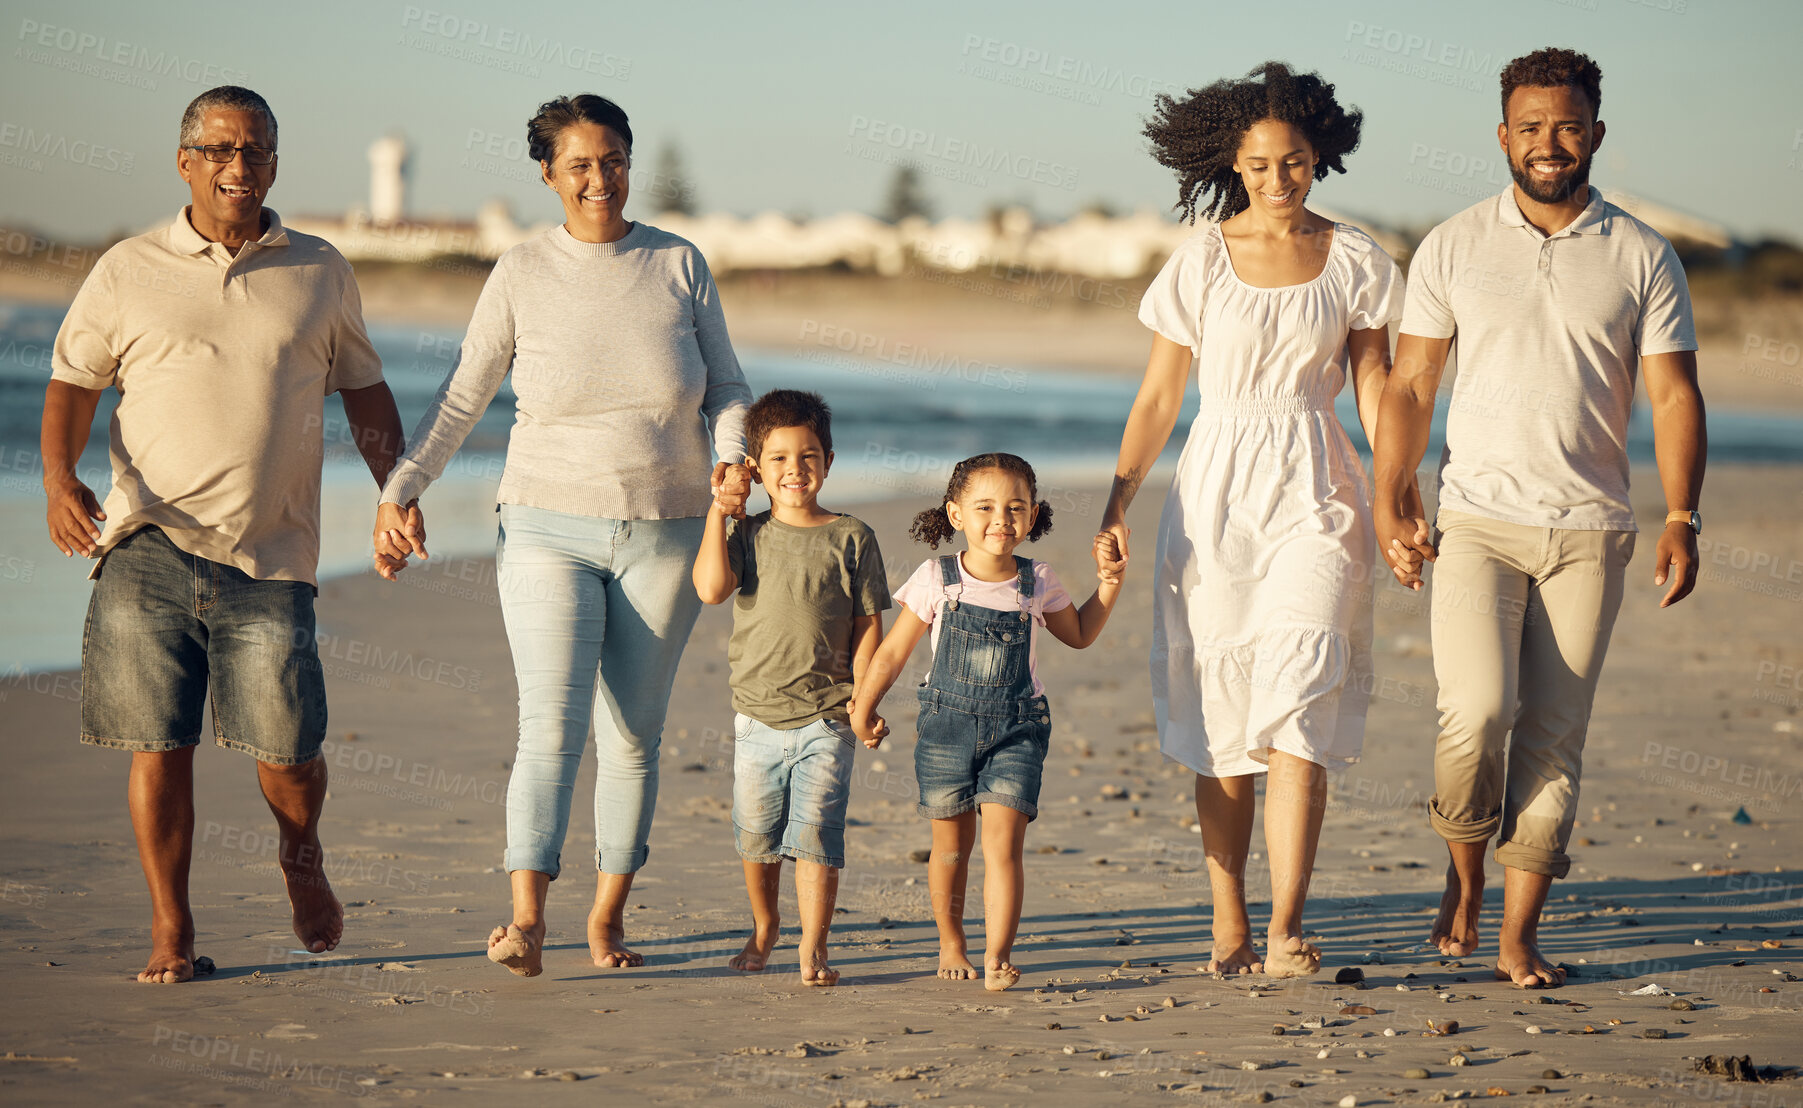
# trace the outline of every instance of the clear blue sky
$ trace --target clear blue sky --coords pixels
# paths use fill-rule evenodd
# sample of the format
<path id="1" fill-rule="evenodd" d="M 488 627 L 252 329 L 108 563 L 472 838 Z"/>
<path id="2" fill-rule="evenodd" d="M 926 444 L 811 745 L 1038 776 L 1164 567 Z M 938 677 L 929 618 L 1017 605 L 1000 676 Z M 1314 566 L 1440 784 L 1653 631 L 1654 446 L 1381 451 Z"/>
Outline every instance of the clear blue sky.
<path id="1" fill-rule="evenodd" d="M 0 90 L 0 223 L 81 239 L 144 225 L 174 210 L 187 195 L 172 166 L 178 120 L 187 100 L 227 74 L 267 96 L 281 121 L 280 176 L 270 201 L 279 212 L 336 213 L 367 202 L 369 142 L 396 129 L 413 145 L 410 209 L 417 215 L 469 215 L 490 196 L 506 197 L 522 221 L 555 218 L 555 199 L 531 178 L 517 141 L 538 101 L 562 92 L 596 91 L 620 101 L 634 122 L 638 187 L 665 143 L 679 144 L 704 208 L 817 214 L 878 209 L 902 142 L 928 165 L 927 192 L 942 215 L 975 215 L 994 202 L 1024 200 L 1043 216 L 1060 217 L 1091 201 L 1168 210 L 1176 188 L 1137 135 L 1156 86 L 1195 87 L 1273 57 L 1322 73 L 1367 114 L 1363 140 L 1345 175 L 1316 186 L 1321 205 L 1390 222 L 1431 223 L 1507 183 L 1495 143 L 1497 68 L 1510 57 L 1552 43 L 1588 51 L 1604 69 L 1603 118 L 1611 125 L 1592 180 L 1719 222 L 1738 235 L 1803 238 L 1803 5 L 1793 0 L 1536 0 L 1456 5 L 1398 0 L 1259 4 L 1013 3 L 575 3 L 558 0 L 504 7 L 475 0 L 131 3 L 108 0 L 5 0 Z"/>

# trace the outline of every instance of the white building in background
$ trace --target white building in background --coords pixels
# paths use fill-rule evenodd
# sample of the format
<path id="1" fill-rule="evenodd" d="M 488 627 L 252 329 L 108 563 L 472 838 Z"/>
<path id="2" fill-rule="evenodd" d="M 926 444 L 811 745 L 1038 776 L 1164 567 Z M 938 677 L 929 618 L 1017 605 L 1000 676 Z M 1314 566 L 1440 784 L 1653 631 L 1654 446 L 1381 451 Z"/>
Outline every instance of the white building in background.
<path id="1" fill-rule="evenodd" d="M 379 224 L 395 224 L 405 219 L 405 198 L 407 163 L 407 148 L 404 138 L 397 134 L 391 134 L 376 140 L 367 151 L 371 166 L 370 219 Z"/>
<path id="2" fill-rule="evenodd" d="M 1110 280 L 1129 280 L 1152 273 L 1183 241 L 1200 229 L 1146 210 L 1120 217 L 1085 211 L 1059 224 L 1037 224 L 1026 209 L 1010 208 L 981 219 L 907 220 L 894 226 L 856 212 L 800 221 L 772 211 L 745 218 L 719 212 L 690 216 L 674 212 L 646 215 L 647 222 L 694 242 L 716 273 L 839 266 L 894 277 L 914 266 L 954 272 L 1022 268 Z M 516 224 L 506 203 L 498 198 L 485 203 L 473 221 L 417 220 L 406 217 L 407 142 L 400 135 L 389 135 L 370 145 L 371 192 L 368 210 L 354 209 L 341 218 L 299 217 L 288 221 L 295 229 L 324 237 L 349 259 L 418 263 L 459 256 L 492 261 L 506 250 L 554 225 L 549 221 L 526 226 Z M 1731 240 L 1722 227 L 1627 194 L 1608 192 L 1607 197 L 1675 241 L 1725 248 Z M 1316 208 L 1323 216 L 1357 226 L 1400 262 L 1413 250 L 1414 240 L 1390 228 Z"/>

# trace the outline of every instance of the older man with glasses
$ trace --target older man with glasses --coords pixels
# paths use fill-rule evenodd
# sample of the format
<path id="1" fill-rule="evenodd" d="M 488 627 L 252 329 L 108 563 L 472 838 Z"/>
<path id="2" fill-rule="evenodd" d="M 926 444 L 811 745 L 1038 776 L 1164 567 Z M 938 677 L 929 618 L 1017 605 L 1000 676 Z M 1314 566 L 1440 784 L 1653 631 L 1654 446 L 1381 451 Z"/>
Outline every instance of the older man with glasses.
<path id="1" fill-rule="evenodd" d="M 138 981 L 175 984 L 211 968 L 196 952 L 188 883 L 194 823 L 193 760 L 210 691 L 215 742 L 257 758 L 259 784 L 279 828 L 279 856 L 300 944 L 315 954 L 338 945 L 344 914 L 327 881 L 317 828 L 328 782 L 321 756 L 327 707 L 314 625 L 325 397 L 339 392 L 356 443 L 379 487 L 402 447 L 398 412 L 365 329 L 353 271 L 330 243 L 285 229 L 263 202 L 276 177 L 277 121 L 262 96 L 226 85 L 198 96 L 185 111 L 175 163 L 192 199 L 168 227 L 125 240 L 105 253 L 81 287 L 57 336 L 41 432 L 50 536 L 63 553 L 97 559 L 83 649 L 82 742 L 133 752 L 127 798 L 152 907 L 152 951 Z M 101 394 L 110 385 L 121 393 L 110 434 L 113 485 L 103 508 L 75 473 Z"/>

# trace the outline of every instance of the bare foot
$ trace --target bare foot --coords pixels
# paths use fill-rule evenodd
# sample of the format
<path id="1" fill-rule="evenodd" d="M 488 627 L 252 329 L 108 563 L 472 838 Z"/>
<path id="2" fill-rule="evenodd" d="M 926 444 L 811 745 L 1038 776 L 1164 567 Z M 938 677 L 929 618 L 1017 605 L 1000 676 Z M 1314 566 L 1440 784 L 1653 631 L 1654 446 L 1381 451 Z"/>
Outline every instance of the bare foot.
<path id="1" fill-rule="evenodd" d="M 1319 970 L 1321 957 L 1319 949 L 1298 936 L 1270 935 L 1262 971 L 1268 976 L 1286 978 L 1311 976 Z"/>
<path id="2" fill-rule="evenodd" d="M 1483 890 L 1481 885 L 1468 890 L 1462 884 L 1455 868 L 1449 865 L 1447 872 L 1447 887 L 1443 894 L 1439 912 L 1430 934 L 1430 941 L 1447 957 L 1464 957 L 1473 953 L 1479 946 L 1478 924 L 1482 908 Z"/>
<path id="3" fill-rule="evenodd" d="M 940 979 L 961 981 L 978 979 L 979 973 L 968 958 L 966 949 L 962 946 L 948 946 L 942 944 L 937 975 Z"/>
<path id="4" fill-rule="evenodd" d="M 542 942 L 545 928 L 542 923 L 535 927 L 524 929 L 514 925 L 498 926 L 489 935 L 487 955 L 490 960 L 506 967 L 517 976 L 534 977 L 542 973 Z"/>
<path id="5" fill-rule="evenodd" d="M 1217 938 L 1214 942 L 1211 957 L 1205 972 L 1219 976 L 1232 976 L 1264 972 L 1264 964 L 1246 939 L 1242 937 L 1237 939 L 1227 938 Z"/>
<path id="6" fill-rule="evenodd" d="M 643 964 L 643 956 L 625 946 L 623 926 L 614 924 L 593 908 L 588 918 L 588 938 L 592 961 L 597 966 L 603 968 L 637 967 Z"/>
<path id="7" fill-rule="evenodd" d="M 1004 960 L 992 965 L 986 965 L 985 976 L 985 988 L 989 991 L 1005 991 L 1020 981 L 1020 971 L 1009 962 Z"/>
<path id="8" fill-rule="evenodd" d="M 195 975 L 194 937 L 191 917 L 169 921 L 153 920 L 152 935 L 152 950 L 145 969 L 136 976 L 139 983 L 173 984 L 190 981 Z"/>
<path id="9" fill-rule="evenodd" d="M 774 924 L 766 931 L 760 927 L 754 928 L 754 934 L 747 941 L 741 952 L 729 960 L 729 967 L 744 972 L 758 972 L 766 968 L 772 950 L 778 939 L 780 927 Z"/>
<path id="10" fill-rule="evenodd" d="M 321 861 L 322 853 L 316 845 L 297 853 L 314 860 L 309 864 L 296 863 L 292 868 L 284 867 L 283 874 L 292 909 L 293 929 L 303 948 L 312 953 L 322 953 L 336 948 L 342 936 L 344 919 L 342 906 L 333 893 Z"/>
<path id="11" fill-rule="evenodd" d="M 1564 971 L 1546 961 L 1533 943 L 1503 940 L 1499 960 L 1495 968 L 1496 980 L 1508 980 L 1523 988 L 1549 988 L 1561 986 L 1565 980 Z"/>
<path id="12" fill-rule="evenodd" d="M 829 965 L 826 946 L 822 943 L 817 946 L 811 946 L 804 944 L 800 952 L 801 958 L 801 973 L 802 983 L 807 986 L 834 986 L 839 982 L 840 976 L 839 971 Z"/>

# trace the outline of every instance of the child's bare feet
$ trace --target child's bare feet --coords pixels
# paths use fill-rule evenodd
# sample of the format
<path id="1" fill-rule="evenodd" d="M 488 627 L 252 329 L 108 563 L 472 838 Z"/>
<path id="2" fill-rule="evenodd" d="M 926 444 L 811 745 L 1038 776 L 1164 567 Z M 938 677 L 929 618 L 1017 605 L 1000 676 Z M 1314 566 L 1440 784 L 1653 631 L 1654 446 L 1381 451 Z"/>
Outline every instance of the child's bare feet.
<path id="1" fill-rule="evenodd" d="M 1444 956 L 1456 958 L 1468 956 L 1476 950 L 1479 944 L 1478 923 L 1482 909 L 1483 891 L 1481 884 L 1471 890 L 1466 888 L 1454 867 L 1449 865 L 1447 872 L 1447 886 L 1443 894 L 1439 912 L 1430 934 L 1430 940 Z"/>
<path id="2" fill-rule="evenodd" d="M 1321 957 L 1319 949 L 1298 936 L 1272 934 L 1268 938 L 1267 951 L 1264 959 L 1263 972 L 1268 976 L 1285 978 L 1310 976 L 1319 970 Z"/>
<path id="3" fill-rule="evenodd" d="M 1495 979 L 1508 980 L 1523 988 L 1548 988 L 1561 986 L 1565 980 L 1565 972 L 1548 962 L 1532 942 L 1509 939 L 1506 935 L 1501 939 L 1499 959 L 1495 967 Z"/>
<path id="4" fill-rule="evenodd" d="M 1020 971 L 1009 962 L 1004 960 L 985 967 L 985 988 L 989 991 L 1005 991 L 1020 981 Z"/>
<path id="5" fill-rule="evenodd" d="M 495 927 L 488 938 L 487 956 L 492 961 L 507 968 L 517 976 L 534 977 L 542 973 L 542 942 L 545 928 L 541 922 L 536 926 L 523 929 L 513 924 Z"/>
<path id="6" fill-rule="evenodd" d="M 591 910 L 587 923 L 587 932 L 592 961 L 597 967 L 606 968 L 634 967 L 643 965 L 643 956 L 625 946 L 623 923 L 612 920 L 598 907 Z"/>
<path id="7" fill-rule="evenodd" d="M 968 958 L 966 947 L 961 943 L 950 945 L 942 942 L 937 975 L 940 979 L 964 981 L 977 979 L 979 975 L 975 967 Z"/>
<path id="8" fill-rule="evenodd" d="M 195 976 L 194 933 L 192 918 L 185 914 L 180 917 L 168 919 L 153 919 L 152 932 L 152 950 L 145 969 L 137 975 L 137 982 L 167 984 L 186 982 Z"/>
<path id="9" fill-rule="evenodd" d="M 839 982 L 840 976 L 839 971 L 829 965 L 825 942 L 811 943 L 804 939 L 800 949 L 801 973 L 802 983 L 807 986 L 834 986 Z"/>
<path id="10" fill-rule="evenodd" d="M 780 927 L 775 920 L 769 928 L 755 927 L 753 935 L 748 939 L 741 952 L 729 960 L 728 967 L 744 972 L 759 972 L 766 968 L 771 953 L 778 939 Z"/>

